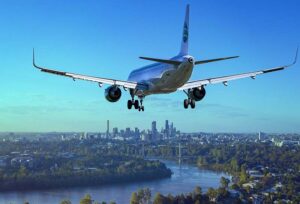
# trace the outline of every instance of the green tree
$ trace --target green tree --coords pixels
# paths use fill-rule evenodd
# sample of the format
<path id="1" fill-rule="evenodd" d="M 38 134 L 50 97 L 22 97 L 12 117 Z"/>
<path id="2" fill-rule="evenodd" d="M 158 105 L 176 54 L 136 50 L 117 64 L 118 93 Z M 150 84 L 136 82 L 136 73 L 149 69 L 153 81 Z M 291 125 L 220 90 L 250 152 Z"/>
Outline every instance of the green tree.
<path id="1" fill-rule="evenodd" d="M 154 204 L 165 204 L 165 201 L 164 196 L 159 193 L 157 193 L 154 198 L 153 203 Z"/>
<path id="2" fill-rule="evenodd" d="M 217 191 L 212 188 L 209 188 L 207 192 L 207 196 L 208 196 L 210 201 L 214 201 L 216 199 L 217 195 Z"/>
<path id="3" fill-rule="evenodd" d="M 85 197 L 80 200 L 80 204 L 92 204 L 92 202 L 93 202 L 90 194 L 86 194 Z"/>
<path id="4" fill-rule="evenodd" d="M 194 190 L 194 199 L 199 201 L 201 199 L 202 191 L 201 187 L 200 186 L 196 186 Z"/>
<path id="5" fill-rule="evenodd" d="M 26 167 L 23 165 L 21 165 L 18 172 L 18 177 L 21 178 L 26 177 L 27 173 L 28 173 Z"/>
<path id="6" fill-rule="evenodd" d="M 151 199 L 152 194 L 151 196 L 151 190 L 149 188 L 145 188 L 147 189 L 144 189 L 144 194 L 146 203 L 149 203 Z"/>
<path id="7" fill-rule="evenodd" d="M 200 186 L 196 186 L 194 190 L 194 194 L 197 195 L 201 195 L 202 194 L 202 190 Z"/>
<path id="8" fill-rule="evenodd" d="M 145 198 L 144 200 L 145 196 L 144 189 L 139 189 L 137 194 L 139 203 L 144 203 L 144 202 Z"/>
<path id="9" fill-rule="evenodd" d="M 218 193 L 217 197 L 220 196 L 223 198 L 227 198 L 225 197 L 229 196 L 229 194 L 227 190 L 225 190 L 227 189 L 222 187 L 217 190 L 217 195 Z"/>
<path id="10" fill-rule="evenodd" d="M 229 187 L 234 190 L 238 190 L 239 188 L 239 186 L 238 185 L 234 183 L 235 184 L 233 184 Z"/>
<path id="11" fill-rule="evenodd" d="M 69 200 L 63 200 L 59 203 L 62 204 L 71 204 L 71 201 Z"/>
<path id="12" fill-rule="evenodd" d="M 227 188 L 230 182 L 230 180 L 222 176 L 220 180 L 221 185 L 223 188 Z"/>
<path id="13" fill-rule="evenodd" d="M 239 170 L 239 166 L 237 160 L 234 158 L 233 158 L 230 163 L 231 169 L 236 172 Z"/>
<path id="14" fill-rule="evenodd" d="M 176 202 L 175 201 L 174 195 L 173 197 L 170 193 L 169 195 L 168 193 L 167 198 L 170 204 L 171 202 L 172 204 Z"/>
<path id="15" fill-rule="evenodd" d="M 240 173 L 239 182 L 240 186 L 243 184 L 247 182 L 248 176 L 244 167 L 243 169 L 242 167 L 242 171 Z"/>
<path id="16" fill-rule="evenodd" d="M 130 200 L 130 204 L 139 204 L 139 201 L 138 196 L 136 192 L 133 192 Z"/>
<path id="17" fill-rule="evenodd" d="M 246 186 L 245 189 L 247 193 L 250 193 L 251 191 L 251 187 L 250 186 Z"/>
<path id="18" fill-rule="evenodd" d="M 199 167 L 208 165 L 208 164 L 207 160 L 205 156 L 199 156 L 197 160 L 197 164 Z"/>

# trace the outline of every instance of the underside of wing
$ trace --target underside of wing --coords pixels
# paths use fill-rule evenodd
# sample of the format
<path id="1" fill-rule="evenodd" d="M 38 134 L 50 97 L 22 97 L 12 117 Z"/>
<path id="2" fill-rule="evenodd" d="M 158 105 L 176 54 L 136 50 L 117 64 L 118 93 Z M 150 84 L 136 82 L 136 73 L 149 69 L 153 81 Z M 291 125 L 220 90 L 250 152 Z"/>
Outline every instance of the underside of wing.
<path id="1" fill-rule="evenodd" d="M 43 67 L 37 66 L 35 62 L 34 51 L 33 53 L 33 66 L 43 72 L 72 78 L 73 80 L 77 79 L 95 82 L 99 83 L 99 85 L 106 84 L 111 85 L 122 86 L 126 88 L 132 89 L 136 88 L 137 84 L 136 82 L 126 81 L 113 79 L 97 77 L 84 75 L 72 73 L 61 71 L 56 70 Z"/>
<path id="2" fill-rule="evenodd" d="M 294 60 L 292 64 L 268 69 L 264 69 L 256 71 L 245 73 L 232 75 L 205 79 L 193 81 L 187 83 L 178 89 L 179 90 L 183 90 L 195 88 L 204 86 L 209 84 L 213 84 L 222 83 L 226 86 L 228 81 L 230 81 L 245 78 L 250 78 L 255 79 L 256 76 L 262 74 L 283 70 L 295 64 L 297 60 L 298 50 L 298 48 L 297 47 L 296 55 Z"/>

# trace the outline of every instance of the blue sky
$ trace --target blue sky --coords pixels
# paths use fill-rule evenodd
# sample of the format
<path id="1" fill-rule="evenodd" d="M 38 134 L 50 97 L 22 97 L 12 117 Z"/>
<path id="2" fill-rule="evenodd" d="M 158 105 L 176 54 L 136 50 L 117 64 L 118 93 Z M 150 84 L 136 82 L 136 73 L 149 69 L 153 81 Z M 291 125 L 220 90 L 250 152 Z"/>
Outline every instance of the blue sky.
<path id="1" fill-rule="evenodd" d="M 157 0 L 151 1 L 91 1 L 57 0 L 49 1 L 29 0 L 25 1 L 3 0 L 0 4 L 0 125 L 0 131 L 105 131 L 106 119 L 110 119 L 112 126 L 150 128 L 150 122 L 157 119 L 159 127 L 163 126 L 165 118 L 171 120 L 178 129 L 189 132 L 197 131 L 220 132 L 300 132 L 300 63 L 288 70 L 257 77 L 257 80 L 245 79 L 229 83 L 228 88 L 221 85 L 206 86 L 207 94 L 204 100 L 198 103 L 195 110 L 184 110 L 182 102 L 186 95 L 182 92 L 165 95 L 155 95 L 147 97 L 145 101 L 145 113 L 126 109 L 126 103 L 129 98 L 128 92 L 124 92 L 121 100 L 117 103 L 108 103 L 104 97 L 104 88 L 100 89 L 96 84 L 83 81 L 74 82 L 70 79 L 41 73 L 32 67 L 32 48 L 36 48 L 36 59 L 38 64 L 71 72 L 120 79 L 127 79 L 130 70 L 150 63 L 137 58 L 141 56 L 168 58 L 177 54 L 180 44 L 185 5 L 190 2 L 190 54 L 199 60 L 234 55 L 241 55 L 238 59 L 197 66 L 194 70 L 192 80 L 256 70 L 290 63 L 293 59 L 296 47 L 300 40 L 300 1 L 249 1 L 230 0 L 214 1 L 161 1 Z"/>

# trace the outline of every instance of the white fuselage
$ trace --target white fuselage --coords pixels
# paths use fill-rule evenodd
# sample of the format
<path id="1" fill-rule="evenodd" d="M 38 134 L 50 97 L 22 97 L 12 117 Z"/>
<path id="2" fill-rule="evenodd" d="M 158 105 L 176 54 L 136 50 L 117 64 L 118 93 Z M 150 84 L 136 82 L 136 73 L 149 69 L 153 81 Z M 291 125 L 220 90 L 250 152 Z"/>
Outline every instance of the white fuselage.
<path id="1" fill-rule="evenodd" d="M 183 56 L 177 56 L 171 59 L 174 60 L 181 61 L 180 65 L 174 65 L 162 63 L 155 63 L 132 71 L 128 77 L 128 81 L 133 81 L 144 86 L 137 87 L 135 94 L 139 96 L 143 95 L 144 96 L 152 94 L 168 93 L 175 92 L 178 88 L 182 86 L 189 80 L 193 70 L 194 65 L 194 61 L 192 56 L 187 55 Z"/>

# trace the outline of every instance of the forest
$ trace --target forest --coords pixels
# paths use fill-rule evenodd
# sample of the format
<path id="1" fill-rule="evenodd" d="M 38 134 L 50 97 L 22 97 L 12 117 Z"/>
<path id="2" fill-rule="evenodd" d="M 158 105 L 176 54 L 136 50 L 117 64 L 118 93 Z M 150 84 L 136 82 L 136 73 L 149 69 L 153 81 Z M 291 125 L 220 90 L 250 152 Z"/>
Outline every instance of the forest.
<path id="1" fill-rule="evenodd" d="M 107 144 L 102 141 L 74 141 L 60 142 L 54 141 L 48 142 L 39 141 L 5 142 L 0 142 L 1 161 L 0 174 L 0 191 L 17 190 L 24 190 L 43 189 L 101 185 L 106 184 L 150 180 L 171 177 L 171 170 L 166 167 L 163 163 L 157 160 L 145 160 L 138 155 L 132 154 L 127 149 L 117 145 Z"/>

